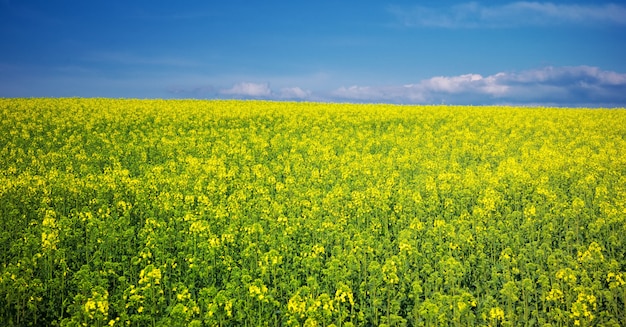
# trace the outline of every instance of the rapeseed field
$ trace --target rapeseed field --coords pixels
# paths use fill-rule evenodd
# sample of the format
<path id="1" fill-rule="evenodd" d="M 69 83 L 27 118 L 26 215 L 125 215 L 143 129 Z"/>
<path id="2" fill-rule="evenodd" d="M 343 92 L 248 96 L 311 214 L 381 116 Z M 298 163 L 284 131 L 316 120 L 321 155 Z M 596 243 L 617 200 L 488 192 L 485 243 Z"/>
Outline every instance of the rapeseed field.
<path id="1" fill-rule="evenodd" d="M 0 320 L 3 326 L 598 326 L 626 326 L 626 111 L 622 109 L 589 109 L 345 104 L 218 100 L 44 99 L 0 99 Z"/>

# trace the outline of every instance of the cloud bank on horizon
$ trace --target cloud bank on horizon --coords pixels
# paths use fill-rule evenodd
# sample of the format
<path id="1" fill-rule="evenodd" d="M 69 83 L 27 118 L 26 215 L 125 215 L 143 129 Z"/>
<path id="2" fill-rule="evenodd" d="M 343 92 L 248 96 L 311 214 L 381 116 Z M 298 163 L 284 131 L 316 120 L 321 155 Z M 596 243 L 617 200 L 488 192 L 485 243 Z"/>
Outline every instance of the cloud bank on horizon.
<path id="1" fill-rule="evenodd" d="M 529 105 L 539 104 L 572 106 L 622 106 L 626 101 L 626 74 L 602 70 L 596 67 L 585 66 L 563 67 L 549 67 L 518 72 L 502 72 L 487 76 L 472 73 L 455 76 L 437 76 L 422 80 L 412 84 L 375 86 L 365 85 L 357 85 L 343 86 L 327 92 L 315 92 L 295 86 L 273 90 L 268 82 L 261 83 L 247 82 L 236 83 L 232 87 L 220 89 L 206 88 L 204 92 L 196 92 L 196 96 L 205 97 L 251 99 L 355 102 L 382 102 L 416 104 L 506 104 Z"/>

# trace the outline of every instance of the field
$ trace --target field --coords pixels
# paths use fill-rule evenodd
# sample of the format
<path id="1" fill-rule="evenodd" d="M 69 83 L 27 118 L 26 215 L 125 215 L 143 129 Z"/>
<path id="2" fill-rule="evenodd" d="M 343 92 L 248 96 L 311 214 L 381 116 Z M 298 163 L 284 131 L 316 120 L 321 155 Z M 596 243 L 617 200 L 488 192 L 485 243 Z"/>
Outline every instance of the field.
<path id="1" fill-rule="evenodd" d="M 622 109 L 572 109 L 483 107 L 364 105 L 247 101 L 68 99 L 0 99 L 0 321 L 2 326 L 232 326 L 626 326 L 626 111 Z"/>

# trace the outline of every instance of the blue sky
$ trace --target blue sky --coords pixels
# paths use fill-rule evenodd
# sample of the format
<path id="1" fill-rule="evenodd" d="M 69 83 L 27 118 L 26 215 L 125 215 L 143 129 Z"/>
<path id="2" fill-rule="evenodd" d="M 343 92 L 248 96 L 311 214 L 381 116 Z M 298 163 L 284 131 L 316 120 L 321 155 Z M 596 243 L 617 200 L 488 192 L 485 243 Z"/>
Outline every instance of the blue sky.
<path id="1" fill-rule="evenodd" d="M 175 98 L 250 98 L 284 100 L 409 103 L 558 105 L 563 106 L 626 106 L 626 6 L 616 2 L 594 1 L 513 2 L 493 1 L 472 2 L 460 1 L 237 1 L 68 1 L 0 0 L 0 35 L 3 45 L 0 54 L 0 97 L 74 97 Z"/>

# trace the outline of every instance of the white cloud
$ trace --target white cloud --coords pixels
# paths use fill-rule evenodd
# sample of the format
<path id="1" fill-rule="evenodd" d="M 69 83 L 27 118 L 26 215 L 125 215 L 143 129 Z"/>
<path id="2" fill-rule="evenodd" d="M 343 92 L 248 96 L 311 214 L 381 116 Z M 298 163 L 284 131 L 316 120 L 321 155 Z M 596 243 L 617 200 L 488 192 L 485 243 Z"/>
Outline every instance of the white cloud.
<path id="1" fill-rule="evenodd" d="M 270 88 L 269 83 L 260 83 L 243 82 L 233 85 L 231 88 L 227 89 L 220 90 L 219 94 L 228 95 L 248 97 L 268 97 L 272 95 L 272 91 Z"/>
<path id="2" fill-rule="evenodd" d="M 521 1 L 501 5 L 487 6 L 474 2 L 439 8 L 419 6 L 407 7 L 390 7 L 389 10 L 403 25 L 412 27 L 463 28 L 534 26 L 565 24 L 605 25 L 609 24 L 620 25 L 626 25 L 626 6 L 614 4 L 556 4 L 549 2 L 527 2 Z"/>
<path id="3" fill-rule="evenodd" d="M 149 98 L 154 97 L 231 98 L 252 98 L 282 100 L 301 100 L 327 102 L 376 102 L 430 104 L 437 103 L 482 105 L 495 104 L 535 104 L 569 106 L 591 106 L 626 107 L 626 74 L 590 66 L 554 67 L 550 66 L 541 68 L 514 72 L 510 71 L 487 75 L 483 75 L 473 72 L 451 76 L 436 76 L 406 84 L 369 85 L 348 83 L 344 76 L 344 86 L 329 90 L 324 88 L 328 83 L 307 83 L 307 77 L 283 79 L 210 76 L 187 74 L 164 77 L 157 75 L 130 77 L 113 77 L 83 70 L 79 67 L 58 67 L 49 74 L 33 77 L 30 73 L 38 67 L 18 66 L 0 63 L 0 96 L 12 97 L 19 96 L 88 96 L 134 97 Z M 267 80 L 278 86 L 273 90 L 269 83 L 241 82 L 247 81 Z M 229 87 L 222 87 L 231 83 Z"/>
<path id="4" fill-rule="evenodd" d="M 261 98 L 283 100 L 297 100 L 312 99 L 312 91 L 304 89 L 300 87 L 286 87 L 280 88 L 277 92 L 271 89 L 269 83 L 240 82 L 233 85 L 231 88 L 219 90 L 218 94 L 222 96 L 228 96 L 250 98 Z"/>
<path id="5" fill-rule="evenodd" d="M 450 77 L 434 77 L 420 83 L 424 88 L 431 91 L 440 92 L 445 92 L 454 93 L 464 91 L 473 86 L 477 84 L 475 83 L 484 79 L 480 74 L 466 74 L 458 76 Z"/>
<path id="6" fill-rule="evenodd" d="M 308 90 L 304 90 L 299 87 L 288 87 L 286 88 L 282 88 L 279 93 L 278 97 L 282 99 L 306 99 L 310 97 L 312 92 Z"/>
<path id="7" fill-rule="evenodd" d="M 354 85 L 349 87 L 341 87 L 331 93 L 331 97 L 338 99 L 353 100 L 367 102 L 412 102 L 416 103 L 427 102 L 428 100 L 425 95 L 426 91 L 418 85 L 410 84 L 409 85 L 376 87 Z"/>
<path id="8" fill-rule="evenodd" d="M 594 84 L 605 85 L 622 85 L 626 84 L 626 74 L 622 74 L 611 71 L 603 71 L 596 67 L 586 66 L 562 67 L 555 67 L 550 66 L 539 69 L 526 71 L 516 74 L 503 74 L 502 79 L 509 81 L 523 83 L 550 83 L 554 84 L 563 83 L 578 83 L 588 81 Z"/>
<path id="9" fill-rule="evenodd" d="M 385 86 L 381 87 L 359 86 L 342 87 L 334 91 L 332 94 L 337 97 L 362 101 L 381 101 L 404 102 L 429 102 L 438 101 L 444 95 L 457 95 L 492 96 L 496 97 L 505 93 L 508 89 L 508 85 L 500 85 L 497 80 L 502 74 L 497 74 L 486 78 L 478 74 L 465 74 L 451 77 L 441 76 L 433 77 L 414 84 L 409 84 L 398 86 Z"/>
<path id="10" fill-rule="evenodd" d="M 484 77 L 478 74 L 467 74 L 455 76 L 439 76 L 426 79 L 414 84 L 378 87 L 357 85 L 339 88 L 331 93 L 336 98 L 349 101 L 376 102 L 382 101 L 420 103 L 436 103 L 440 102 L 466 104 L 521 103 L 560 103 L 564 105 L 616 105 L 623 106 L 626 102 L 626 75 L 589 66 L 576 66 L 574 67 L 549 67 L 519 72 L 502 72 Z"/>

